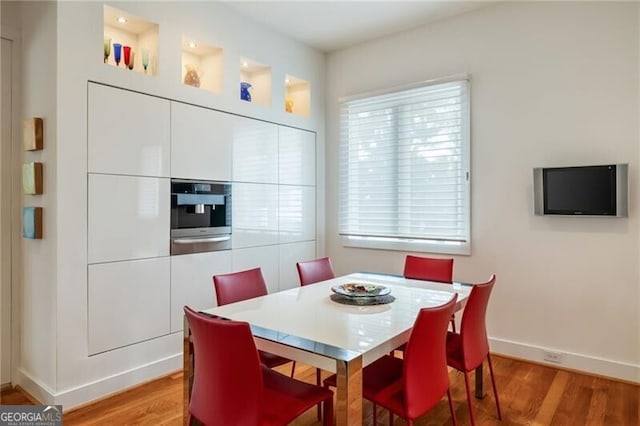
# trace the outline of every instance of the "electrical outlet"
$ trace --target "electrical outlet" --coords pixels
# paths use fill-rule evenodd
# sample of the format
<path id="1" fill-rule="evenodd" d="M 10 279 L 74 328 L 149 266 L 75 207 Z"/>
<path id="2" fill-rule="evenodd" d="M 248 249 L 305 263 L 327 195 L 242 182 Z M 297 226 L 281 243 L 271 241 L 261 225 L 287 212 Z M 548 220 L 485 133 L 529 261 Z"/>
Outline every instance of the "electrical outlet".
<path id="1" fill-rule="evenodd" d="M 562 364 L 563 362 L 563 354 L 559 352 L 548 351 L 544 350 L 546 351 L 543 351 L 543 360 L 549 362 L 557 363 L 558 364 Z"/>

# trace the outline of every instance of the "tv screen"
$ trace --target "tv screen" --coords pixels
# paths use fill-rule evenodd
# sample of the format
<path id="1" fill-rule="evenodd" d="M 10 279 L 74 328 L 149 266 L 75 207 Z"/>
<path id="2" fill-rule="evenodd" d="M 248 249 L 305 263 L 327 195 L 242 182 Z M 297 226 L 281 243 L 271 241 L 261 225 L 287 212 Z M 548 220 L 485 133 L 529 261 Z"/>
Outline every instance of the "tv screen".
<path id="1" fill-rule="evenodd" d="M 621 165 L 604 165 L 592 166 L 540 168 L 534 170 L 534 188 L 536 192 L 536 213 L 547 215 L 584 215 L 607 216 L 626 216 L 627 192 L 627 165 Z"/>

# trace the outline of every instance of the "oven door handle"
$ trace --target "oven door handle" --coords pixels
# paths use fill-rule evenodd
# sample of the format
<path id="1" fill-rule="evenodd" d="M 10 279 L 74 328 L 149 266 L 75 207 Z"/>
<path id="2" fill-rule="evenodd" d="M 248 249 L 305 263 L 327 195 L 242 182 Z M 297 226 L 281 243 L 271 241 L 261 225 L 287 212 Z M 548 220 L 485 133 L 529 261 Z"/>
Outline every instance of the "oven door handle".
<path id="1" fill-rule="evenodd" d="M 212 243 L 228 241 L 232 237 L 228 236 L 213 237 L 199 238 L 183 238 L 173 239 L 172 242 L 178 244 L 189 244 L 208 243 Z"/>

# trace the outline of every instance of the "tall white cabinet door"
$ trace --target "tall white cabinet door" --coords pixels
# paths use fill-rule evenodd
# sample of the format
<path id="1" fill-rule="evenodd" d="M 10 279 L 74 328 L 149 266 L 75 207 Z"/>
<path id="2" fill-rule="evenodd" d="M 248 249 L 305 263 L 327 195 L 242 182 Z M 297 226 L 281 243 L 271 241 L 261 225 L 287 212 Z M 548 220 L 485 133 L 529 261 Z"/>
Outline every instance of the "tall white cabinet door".
<path id="1" fill-rule="evenodd" d="M 168 100 L 96 84 L 90 83 L 88 87 L 88 172 L 147 176 L 168 177 L 170 160 L 170 105 Z"/>
<path id="2" fill-rule="evenodd" d="M 301 186 L 279 185 L 279 212 L 278 216 L 279 224 L 279 242 L 284 243 L 316 240 L 316 194 L 315 187 L 305 186 Z"/>
<path id="3" fill-rule="evenodd" d="M 278 234 L 278 185 L 266 184 L 238 183 L 233 183 L 232 196 L 232 245 L 233 249 L 240 248 L 277 244 L 279 239 Z"/>
<path id="4" fill-rule="evenodd" d="M 246 118 L 239 118 L 235 121 L 233 145 L 233 180 L 241 182 L 266 183 L 278 183 L 278 127 L 274 124 Z"/>
<path id="5" fill-rule="evenodd" d="M 174 256 L 171 257 L 171 332 L 183 331 L 184 306 L 186 305 L 196 310 L 206 309 L 217 305 L 213 283 L 213 275 L 232 273 L 231 262 L 231 250 Z"/>
<path id="6" fill-rule="evenodd" d="M 175 178 L 185 178 L 224 181 L 231 181 L 232 148 L 234 124 L 238 117 L 205 108 L 189 105 L 177 102 L 171 102 L 171 176 Z"/>
<path id="7" fill-rule="evenodd" d="M 103 175 L 89 174 L 88 181 L 88 263 L 94 263 L 165 256 L 169 256 L 170 236 L 170 186 L 168 178 L 157 178 L 111 175 Z"/>
<path id="8" fill-rule="evenodd" d="M 316 154 L 315 133 L 298 129 L 283 126 L 279 126 L 279 184 L 305 185 L 316 186 Z"/>
<path id="9" fill-rule="evenodd" d="M 312 260 L 316 258 L 316 241 L 309 241 L 307 242 L 284 244 L 279 245 L 279 273 L 280 279 L 279 290 L 281 291 L 299 286 L 300 282 L 296 266 L 297 262 Z"/>
<path id="10" fill-rule="evenodd" d="M 232 250 L 232 268 L 234 272 L 260 267 L 267 286 L 268 293 L 279 292 L 279 250 L 277 245 L 275 246 L 258 247 Z"/>
<path id="11" fill-rule="evenodd" d="M 110 350 L 168 334 L 170 330 L 170 289 L 169 285 L 170 275 L 170 264 L 168 257 L 90 265 L 88 266 L 88 338 L 89 354 L 94 354 Z"/>

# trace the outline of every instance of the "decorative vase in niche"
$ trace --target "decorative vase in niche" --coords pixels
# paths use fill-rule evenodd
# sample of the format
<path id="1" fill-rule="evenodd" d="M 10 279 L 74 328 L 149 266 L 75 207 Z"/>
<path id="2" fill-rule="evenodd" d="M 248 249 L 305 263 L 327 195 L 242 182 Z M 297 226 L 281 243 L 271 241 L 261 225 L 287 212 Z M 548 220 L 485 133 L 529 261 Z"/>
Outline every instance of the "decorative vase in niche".
<path id="1" fill-rule="evenodd" d="M 114 59 L 116 63 L 116 67 L 117 65 L 118 67 L 121 60 L 121 51 L 122 45 L 119 43 L 113 43 Z"/>
<path id="2" fill-rule="evenodd" d="M 241 82 L 240 85 L 240 97 L 241 99 L 246 101 L 251 102 L 251 94 L 250 94 L 249 90 L 252 86 L 250 83 L 246 82 Z"/>
<path id="3" fill-rule="evenodd" d="M 104 38 L 104 63 L 108 63 L 108 61 L 111 51 L 111 38 L 106 36 Z"/>
<path id="4" fill-rule="evenodd" d="M 286 97 L 285 100 L 285 111 L 289 113 L 293 113 L 293 109 L 294 103 L 292 98 L 290 97 Z"/>
<path id="5" fill-rule="evenodd" d="M 186 71 L 183 81 L 185 85 L 188 85 L 199 88 L 200 86 L 200 76 L 195 67 L 196 66 L 190 65 L 185 65 Z"/>

